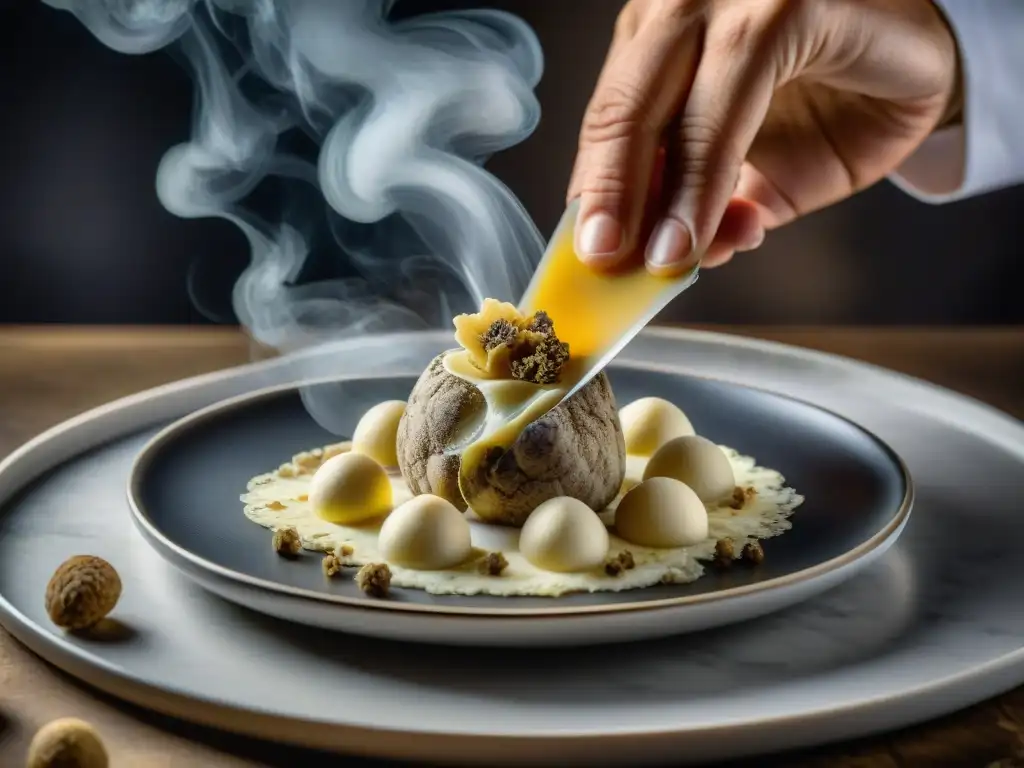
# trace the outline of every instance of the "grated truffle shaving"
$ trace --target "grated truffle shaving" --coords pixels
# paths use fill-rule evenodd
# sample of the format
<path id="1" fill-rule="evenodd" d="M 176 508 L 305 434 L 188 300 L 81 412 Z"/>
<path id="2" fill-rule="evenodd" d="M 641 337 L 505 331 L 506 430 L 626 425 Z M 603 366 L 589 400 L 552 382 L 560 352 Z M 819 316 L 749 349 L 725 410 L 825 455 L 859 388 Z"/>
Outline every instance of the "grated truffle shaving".
<path id="1" fill-rule="evenodd" d="M 275 552 L 284 557 L 291 558 L 296 557 L 302 549 L 301 540 L 297 530 L 293 527 L 288 527 L 275 530 L 272 539 L 272 545 Z"/>
<path id="2" fill-rule="evenodd" d="M 480 312 L 472 315 L 460 315 L 455 318 L 456 339 L 467 352 L 471 363 L 480 370 L 494 377 L 507 377 L 539 384 L 556 383 L 564 365 L 569 358 L 569 346 L 558 339 L 550 316 L 543 310 L 525 318 L 513 305 L 486 299 L 483 303 Z"/>
<path id="3" fill-rule="evenodd" d="M 371 563 L 362 567 L 357 573 L 355 579 L 358 586 L 365 594 L 378 598 L 384 598 L 389 594 L 391 578 L 391 571 L 386 563 Z"/>
<path id="4" fill-rule="evenodd" d="M 628 550 L 622 550 L 616 557 L 609 560 L 605 565 L 605 573 L 609 576 L 620 576 L 624 571 L 635 568 L 635 560 L 633 554 Z"/>
<path id="5" fill-rule="evenodd" d="M 554 336 L 554 325 L 549 315 L 545 311 L 541 310 L 534 314 L 528 323 L 527 330 L 551 336 Z"/>
<path id="6" fill-rule="evenodd" d="M 325 576 L 329 578 L 333 577 L 341 572 L 343 565 L 342 561 L 334 554 L 327 554 L 322 561 L 322 568 Z"/>
<path id="7" fill-rule="evenodd" d="M 512 351 L 510 364 L 513 377 L 520 380 L 541 384 L 552 384 L 557 382 L 562 369 L 569 358 L 569 345 L 560 341 L 553 335 L 543 337 L 535 346 L 528 343 L 521 343 Z"/>
<path id="8" fill-rule="evenodd" d="M 743 509 L 749 501 L 753 499 L 757 494 L 756 488 L 748 487 L 744 488 L 737 486 L 734 490 L 729 505 L 731 508 L 736 510 Z"/>
<path id="9" fill-rule="evenodd" d="M 765 555 L 762 544 L 758 540 L 754 540 L 747 543 L 742 550 L 742 556 L 744 560 L 755 565 L 761 564 L 764 560 Z"/>
<path id="10" fill-rule="evenodd" d="M 484 575 L 499 576 L 508 566 L 508 561 L 502 552 L 490 552 L 478 562 L 478 571 Z"/>
<path id="11" fill-rule="evenodd" d="M 730 566 L 735 558 L 735 547 L 733 541 L 727 537 L 716 541 L 714 563 L 720 567 L 726 567 Z"/>
<path id="12" fill-rule="evenodd" d="M 490 351 L 504 345 L 509 345 L 513 344 L 519 334 L 519 330 L 513 323 L 504 318 L 500 318 L 492 323 L 488 330 L 481 334 L 480 339 L 485 351 Z"/>

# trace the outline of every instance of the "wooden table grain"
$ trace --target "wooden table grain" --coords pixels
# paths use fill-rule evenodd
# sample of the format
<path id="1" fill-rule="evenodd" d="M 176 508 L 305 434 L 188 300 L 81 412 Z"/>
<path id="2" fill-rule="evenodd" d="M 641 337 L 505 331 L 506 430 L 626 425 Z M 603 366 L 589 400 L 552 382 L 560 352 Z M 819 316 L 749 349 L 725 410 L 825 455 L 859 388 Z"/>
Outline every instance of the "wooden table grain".
<path id="1" fill-rule="evenodd" d="M 254 352 L 245 336 L 233 329 L 52 327 L 0 327 L 0 457 L 49 426 L 101 403 L 169 381 L 247 362 Z M 53 718 L 73 715 L 91 721 L 101 732 L 110 751 L 113 768 L 284 766 L 325 766 L 352 762 L 227 735 L 148 713 L 87 688 L 41 661 L 0 629 L 0 766 L 23 766 L 26 747 L 35 730 Z M 941 384 L 1024 419 L 1024 328 L 919 329 L 915 328 L 757 328 L 717 327 L 712 330 L 779 341 L 856 358 Z M 743 764 L 783 768 L 902 768 L 935 766 L 942 768 L 1024 768 L 1024 687 L 939 721 L 873 739 Z"/>

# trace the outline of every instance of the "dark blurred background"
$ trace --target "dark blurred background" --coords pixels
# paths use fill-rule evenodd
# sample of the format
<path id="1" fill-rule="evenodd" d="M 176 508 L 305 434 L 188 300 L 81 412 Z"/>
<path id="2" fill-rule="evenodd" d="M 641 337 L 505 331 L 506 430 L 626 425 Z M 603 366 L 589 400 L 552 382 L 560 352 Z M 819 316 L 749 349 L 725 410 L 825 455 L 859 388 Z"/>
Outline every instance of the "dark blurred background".
<path id="1" fill-rule="evenodd" d="M 213 315 L 230 321 L 230 287 L 249 257 L 244 239 L 232 225 L 218 220 L 181 220 L 164 211 L 155 195 L 154 178 L 161 154 L 189 136 L 192 84 L 185 70 L 165 52 L 139 57 L 120 55 L 102 46 L 74 17 L 31 0 L 0 1 L 0 228 L 0 323 L 206 323 L 186 290 L 188 273 L 195 270 L 198 301 Z M 852 200 L 771 235 L 759 252 L 743 256 L 725 269 L 705 273 L 699 286 L 666 312 L 666 320 L 763 324 L 1024 324 L 1024 236 L 1024 187 L 941 207 L 925 206 L 884 182 Z M 398 8 L 407 13 L 455 7 L 498 6 L 524 17 L 540 36 L 548 64 L 538 93 L 544 113 L 540 127 L 527 142 L 493 159 L 488 167 L 511 187 L 547 235 L 560 215 L 579 122 L 608 42 L 620 0 L 526 0 L 454 2 L 400 0 Z"/>

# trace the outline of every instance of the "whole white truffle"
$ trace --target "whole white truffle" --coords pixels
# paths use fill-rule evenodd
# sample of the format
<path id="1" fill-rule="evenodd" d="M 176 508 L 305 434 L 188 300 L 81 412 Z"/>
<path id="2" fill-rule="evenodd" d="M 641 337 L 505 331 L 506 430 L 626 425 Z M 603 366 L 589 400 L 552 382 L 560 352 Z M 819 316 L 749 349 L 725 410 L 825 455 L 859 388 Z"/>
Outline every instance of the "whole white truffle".
<path id="1" fill-rule="evenodd" d="M 536 507 L 527 519 L 520 533 L 519 548 L 523 556 L 534 565 L 544 570 L 563 573 L 588 571 L 600 566 L 608 555 L 609 537 L 606 527 L 597 514 L 581 501 L 571 497 L 562 496 L 551 499 Z"/>
<path id="2" fill-rule="evenodd" d="M 728 457 L 715 443 L 700 436 L 693 435 L 676 438 L 663 445 L 648 462 L 643 475 L 644 481 L 656 477 L 666 477 L 675 479 L 689 486 L 704 503 L 715 503 L 732 493 L 735 488 L 735 475 Z"/>
<path id="3" fill-rule="evenodd" d="M 458 566 L 469 558 L 472 550 L 470 525 L 461 512 L 452 504 L 446 500 L 436 496 L 426 494 L 415 497 L 396 508 L 383 523 L 379 535 L 378 544 L 381 554 L 390 562 L 408 568 L 427 571 L 444 569 Z"/>
<path id="4" fill-rule="evenodd" d="M 651 456 L 663 445 L 674 438 L 696 434 L 695 430 L 685 413 L 671 402 L 657 397 L 647 397 L 633 401 L 620 409 L 619 416 L 622 425 L 627 453 L 636 456 Z"/>
<path id="5" fill-rule="evenodd" d="M 341 524 L 354 524 L 386 515 L 391 509 L 393 498 L 392 488 L 386 472 L 376 461 L 364 454 L 348 452 L 333 457 L 322 464 L 313 476 L 308 495 L 315 514 L 326 521 Z"/>
<path id="6" fill-rule="evenodd" d="M 621 500 L 615 511 L 615 528 L 618 535 L 629 542 L 643 546 L 658 548 L 668 548 L 690 546 L 704 541 L 709 535 L 709 523 L 706 508 L 697 495 L 689 486 L 675 479 L 666 477 L 653 477 L 632 488 Z"/>
<path id="7" fill-rule="evenodd" d="M 397 444 L 397 437 L 400 421 L 405 411 L 406 402 L 398 400 L 380 402 L 365 412 L 355 428 L 352 441 L 352 451 L 368 455 L 384 467 L 398 467 Z"/>

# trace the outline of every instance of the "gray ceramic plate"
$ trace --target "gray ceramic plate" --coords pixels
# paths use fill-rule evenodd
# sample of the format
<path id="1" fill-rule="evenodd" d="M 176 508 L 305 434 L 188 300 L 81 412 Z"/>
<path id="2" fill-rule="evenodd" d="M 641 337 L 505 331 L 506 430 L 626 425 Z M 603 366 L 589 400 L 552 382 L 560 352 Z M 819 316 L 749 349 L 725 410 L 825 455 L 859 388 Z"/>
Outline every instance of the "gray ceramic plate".
<path id="1" fill-rule="evenodd" d="M 255 610 L 302 623 L 384 637 L 448 643 L 497 644 L 551 644 L 609 642 L 686 632 L 743 620 L 785 607 L 828 589 L 855 574 L 892 544 L 908 518 L 912 499 L 911 481 L 899 457 L 876 437 L 843 418 L 812 405 L 756 389 L 674 373 L 616 367 L 609 370 L 619 403 L 654 394 L 682 405 L 700 434 L 736 449 L 781 472 L 806 499 L 794 514 L 792 531 L 765 543 L 766 561 L 759 567 L 714 571 L 689 585 L 662 585 L 628 592 L 572 595 L 559 598 L 434 596 L 418 590 L 398 589 L 385 601 L 362 596 L 351 579 L 324 580 L 318 554 L 305 552 L 298 562 L 283 561 L 270 550 L 266 531 L 244 518 L 238 498 L 250 477 L 272 469 L 298 451 L 338 440 L 309 417 L 297 388 L 274 388 L 220 403 L 182 419 L 158 434 L 142 451 L 129 481 L 129 503 L 141 532 L 162 556 L 213 592 Z M 366 402 L 406 398 L 415 380 L 411 377 L 346 379 L 343 394 L 360 412 Z"/>

